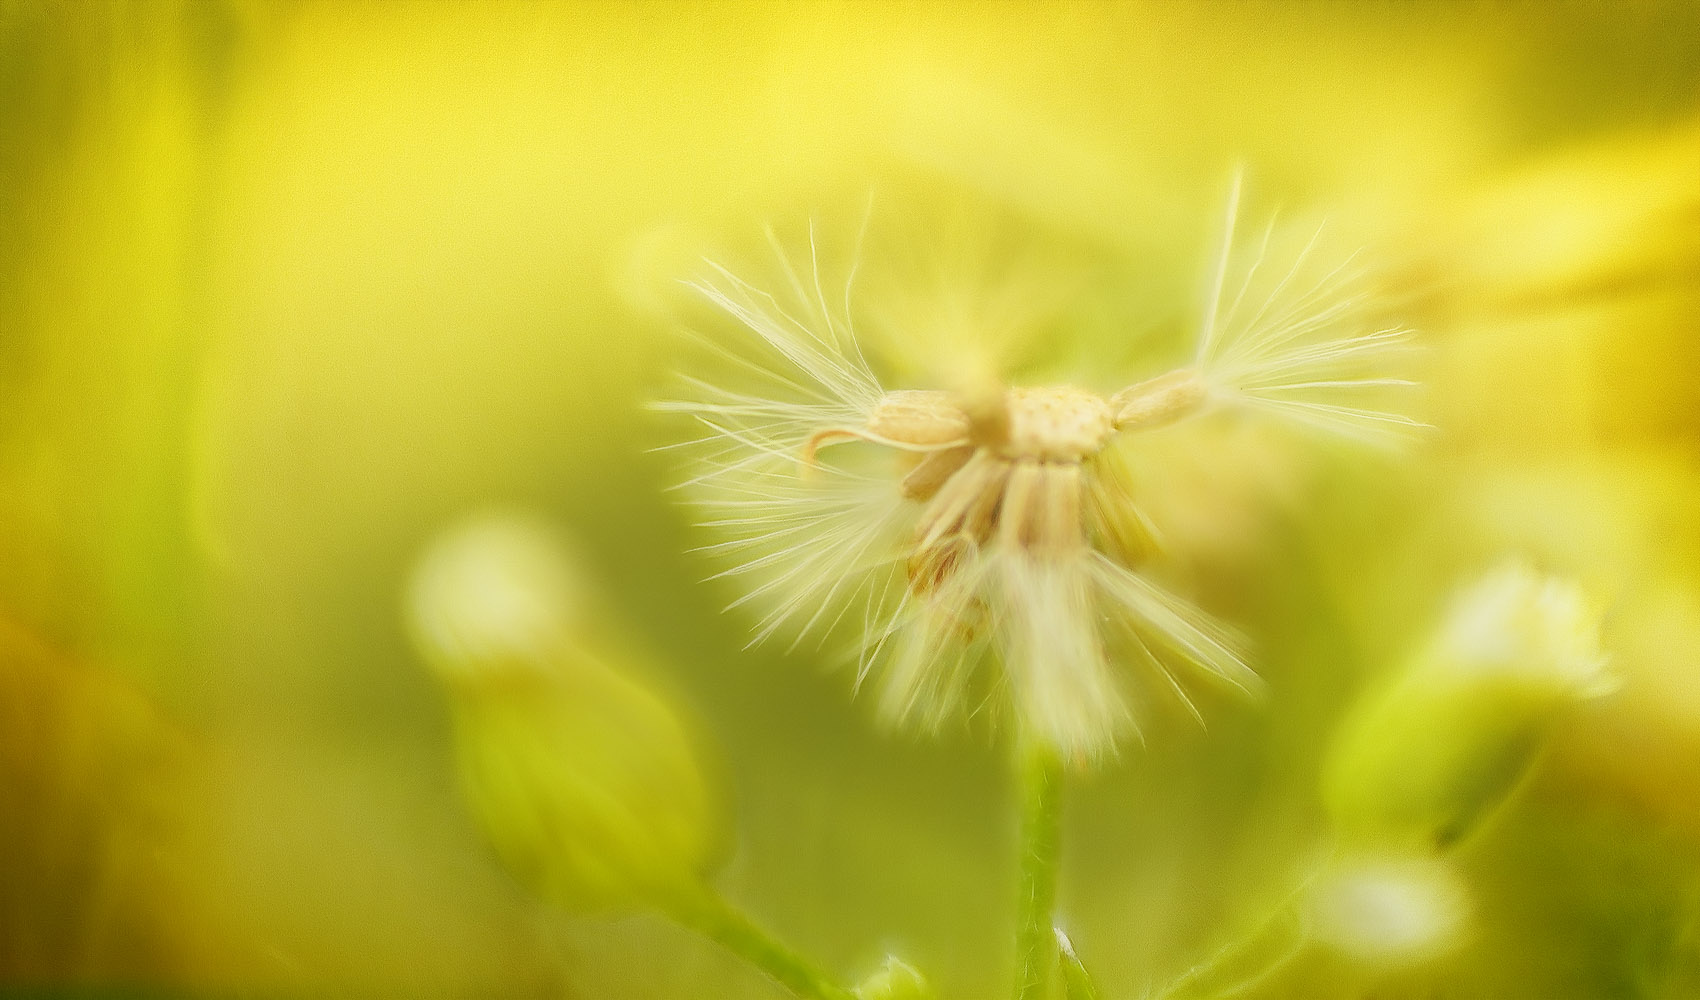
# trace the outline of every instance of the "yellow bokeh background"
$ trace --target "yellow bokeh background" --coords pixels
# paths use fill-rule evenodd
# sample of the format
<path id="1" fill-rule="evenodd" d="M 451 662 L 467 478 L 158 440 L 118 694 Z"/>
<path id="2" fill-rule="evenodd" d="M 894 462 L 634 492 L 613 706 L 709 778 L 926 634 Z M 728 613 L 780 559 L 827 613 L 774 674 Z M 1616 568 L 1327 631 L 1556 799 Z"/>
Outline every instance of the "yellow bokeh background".
<path id="1" fill-rule="evenodd" d="M 691 548 L 706 541 L 663 490 L 681 476 L 660 446 L 682 433 L 643 409 L 693 357 L 683 326 L 711 323 L 680 285 L 712 257 L 773 278 L 764 225 L 797 252 L 813 218 L 838 265 L 866 217 L 862 270 L 893 374 L 939 385 L 975 343 L 1007 340 L 1011 368 L 1117 387 L 1174 349 L 1196 309 L 1231 175 L 1245 169 L 1248 218 L 1326 225 L 1333 246 L 1364 247 L 1390 309 L 1422 335 L 1427 435 L 1404 455 L 1366 454 L 1215 423 L 1160 432 L 1140 444 L 1141 477 L 1180 554 L 1172 570 L 1254 637 L 1270 693 L 1258 704 L 1208 697 L 1206 729 L 1159 710 L 1146 740 L 1072 792 L 1065 836 L 1063 919 L 1109 996 L 1146 996 L 1282 897 L 1326 835 L 1314 784 L 1330 731 L 1354 696 L 1400 660 L 1462 581 L 1513 553 L 1575 578 L 1607 604 L 1605 639 L 1624 687 L 1562 721 L 1526 788 L 1460 860 L 1480 897 L 1476 938 L 1441 965 L 1396 974 L 1326 963 L 1263 984 L 1269 996 L 1681 997 L 1700 989 L 1700 100 L 1700 16 L 1690 4 L 302 3 L 0 1 L 0 985 L 156 987 L 186 995 L 772 997 L 778 989 L 686 933 L 645 915 L 608 921 L 555 915 L 520 891 L 485 852 L 454 793 L 442 696 L 406 644 L 398 598 L 417 552 L 441 528 L 492 505 L 537 511 L 578 539 L 623 627 L 648 648 L 734 788 L 738 840 L 719 883 L 767 923 L 848 976 L 900 952 L 951 997 L 995 995 L 1007 979 L 1013 837 L 998 734 L 971 727 L 930 741 L 882 732 L 825 655 L 744 646 L 748 621 L 717 610 L 736 595 Z"/>

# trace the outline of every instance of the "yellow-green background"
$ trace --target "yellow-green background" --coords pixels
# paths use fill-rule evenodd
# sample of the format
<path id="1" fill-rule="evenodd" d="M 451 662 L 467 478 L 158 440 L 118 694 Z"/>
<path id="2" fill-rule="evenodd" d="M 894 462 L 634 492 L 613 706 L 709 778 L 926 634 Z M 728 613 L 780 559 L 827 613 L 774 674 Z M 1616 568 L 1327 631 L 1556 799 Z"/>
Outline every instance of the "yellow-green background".
<path id="1" fill-rule="evenodd" d="M 742 648 L 747 622 L 716 610 L 736 593 L 684 550 L 705 540 L 661 491 L 679 472 L 648 448 L 678 433 L 642 411 L 684 362 L 679 286 L 703 254 L 760 263 L 766 222 L 795 248 L 813 212 L 842 244 L 873 192 L 870 282 L 962 299 L 974 321 L 996 326 L 1062 284 L 1033 363 L 1116 383 L 1191 316 L 1231 170 L 1247 168 L 1247 217 L 1329 218 L 1346 244 L 1370 246 L 1427 349 L 1426 415 L 1439 429 L 1403 460 L 1326 450 L 1315 462 L 1253 440 L 1151 443 L 1152 488 L 1206 593 L 1258 640 L 1263 702 L 1208 699 L 1208 730 L 1168 717 L 1069 797 L 1062 916 L 1110 996 L 1133 997 L 1186 968 L 1284 892 L 1324 835 L 1314 782 L 1331 725 L 1367 677 L 1396 663 L 1460 581 L 1519 550 L 1610 600 L 1606 635 L 1625 689 L 1565 720 L 1531 785 L 1461 859 L 1480 903 L 1470 945 L 1440 966 L 1392 975 L 1325 963 L 1269 988 L 1277 996 L 1682 997 L 1700 993 L 1700 50 L 1700 13 L 1690 4 L 648 4 L 0 2 L 0 795 L 0 988 L 91 983 L 243 996 L 769 997 L 775 990 L 703 943 L 646 916 L 608 922 L 546 914 L 485 856 L 453 793 L 442 697 L 405 644 L 397 602 L 411 559 L 435 530 L 491 504 L 538 510 L 575 534 L 628 625 L 654 652 L 734 788 L 739 838 L 720 883 L 759 916 L 848 977 L 898 950 L 956 998 L 1004 991 L 1012 920 L 1009 803 L 996 736 L 973 730 L 929 742 L 881 733 L 819 657 Z M 929 266 L 932 238 L 976 265 Z"/>

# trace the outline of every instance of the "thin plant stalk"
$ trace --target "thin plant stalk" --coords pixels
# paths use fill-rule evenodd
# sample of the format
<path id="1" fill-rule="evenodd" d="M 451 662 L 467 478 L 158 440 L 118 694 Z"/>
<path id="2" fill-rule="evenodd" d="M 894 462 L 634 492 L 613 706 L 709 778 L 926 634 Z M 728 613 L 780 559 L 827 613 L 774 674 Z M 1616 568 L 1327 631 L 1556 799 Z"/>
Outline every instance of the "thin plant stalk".
<path id="1" fill-rule="evenodd" d="M 1061 764 L 1056 750 L 1042 741 L 1029 738 L 1021 741 L 1016 766 L 1020 805 L 1018 890 L 1017 904 L 1015 1000 L 1042 1000 L 1047 994 L 1051 973 L 1058 960 L 1053 925 L 1053 914 L 1056 892 L 1060 820 Z"/>
<path id="2" fill-rule="evenodd" d="M 1281 971 L 1302 954 L 1311 937 L 1304 914 L 1306 885 L 1277 911 L 1253 927 L 1248 934 L 1228 943 L 1171 982 L 1155 995 L 1158 1000 L 1191 1000 L 1243 994 Z"/>
<path id="3" fill-rule="evenodd" d="M 674 906 L 673 916 L 680 923 L 697 931 L 761 971 L 795 995 L 806 1000 L 855 1000 L 855 993 L 837 984 L 832 976 L 811 961 L 780 941 L 744 913 L 718 894 L 707 892 L 694 900 Z"/>
<path id="4" fill-rule="evenodd" d="M 1060 964 L 1066 1000 L 1102 1000 L 1102 995 L 1083 963 L 1075 951 L 1071 941 L 1061 928 L 1056 928 L 1055 935 L 1060 957 Z"/>

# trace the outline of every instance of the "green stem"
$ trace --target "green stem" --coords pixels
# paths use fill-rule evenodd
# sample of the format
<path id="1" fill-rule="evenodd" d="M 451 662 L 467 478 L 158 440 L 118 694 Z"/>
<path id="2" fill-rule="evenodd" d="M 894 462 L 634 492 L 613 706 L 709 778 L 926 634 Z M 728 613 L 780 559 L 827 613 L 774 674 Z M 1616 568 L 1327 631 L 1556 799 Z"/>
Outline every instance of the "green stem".
<path id="1" fill-rule="evenodd" d="M 1075 951 L 1071 941 L 1059 927 L 1056 931 L 1056 938 L 1060 953 L 1060 963 L 1064 985 L 1064 994 L 1067 1000 L 1101 1000 L 1101 995 L 1095 983 Z"/>
<path id="2" fill-rule="evenodd" d="M 1223 946 L 1210 956 L 1177 978 L 1157 994 L 1158 1000 L 1189 1000 L 1242 994 L 1274 975 L 1301 954 L 1308 940 L 1308 933 L 1301 909 L 1301 895 L 1258 925 L 1247 935 Z"/>
<path id="3" fill-rule="evenodd" d="M 707 892 L 699 900 L 675 908 L 674 915 L 679 922 L 697 931 L 757 968 L 799 997 L 809 1000 L 856 1000 L 852 992 L 836 984 L 832 977 L 809 960 L 781 942 L 718 894 Z"/>
<path id="4" fill-rule="evenodd" d="M 1044 1000 L 1057 956 L 1052 917 L 1056 892 L 1060 816 L 1061 764 L 1054 749 L 1037 740 L 1026 739 L 1020 746 L 1016 765 L 1020 799 L 1020 825 L 1016 944 L 1017 967 L 1014 1000 Z"/>

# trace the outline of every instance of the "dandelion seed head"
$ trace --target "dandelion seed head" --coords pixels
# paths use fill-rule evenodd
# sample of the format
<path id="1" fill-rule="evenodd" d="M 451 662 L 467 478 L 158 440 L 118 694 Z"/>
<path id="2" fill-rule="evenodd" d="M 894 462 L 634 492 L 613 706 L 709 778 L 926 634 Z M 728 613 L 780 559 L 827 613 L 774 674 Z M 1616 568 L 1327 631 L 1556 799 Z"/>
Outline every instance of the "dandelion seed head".
<path id="1" fill-rule="evenodd" d="M 1143 675 L 1197 714 L 1180 672 L 1249 690 L 1257 684 L 1235 632 L 1154 580 L 1144 563 L 1156 551 L 1155 535 L 1112 440 L 1227 405 L 1291 416 L 1308 425 L 1369 438 L 1364 428 L 1404 423 L 1400 415 L 1329 402 L 1327 393 L 1360 385 L 1344 377 L 1348 362 L 1376 357 L 1383 334 L 1348 331 L 1335 276 L 1301 288 L 1297 304 L 1283 300 L 1298 267 L 1258 306 L 1249 302 L 1250 275 L 1226 298 L 1223 276 L 1234 272 L 1224 251 L 1194 364 L 1105 393 L 1076 385 L 1009 385 L 993 377 L 971 354 L 943 388 L 887 387 L 876 374 L 854 325 L 849 282 L 829 292 L 812 231 L 808 267 L 796 268 L 780 247 L 781 289 L 769 293 L 717 266 L 694 288 L 743 332 L 735 341 L 707 343 L 730 378 L 726 383 L 685 375 L 686 397 L 659 407 L 693 417 L 702 433 L 688 443 L 698 461 L 686 494 L 728 538 L 706 547 L 733 562 L 717 575 L 744 584 L 731 606 L 759 608 L 755 642 L 780 634 L 821 641 L 841 628 L 853 635 L 858 684 L 877 682 L 880 716 L 895 724 L 933 728 L 989 707 L 1077 760 L 1101 757 L 1136 726 Z"/>
<path id="2" fill-rule="evenodd" d="M 1094 394 L 1072 387 L 1020 388 L 1010 390 L 1005 402 L 1007 421 L 1000 447 L 1003 454 L 1013 460 L 1064 463 L 1077 463 L 1101 450 L 1114 430 L 1109 404 Z"/>

